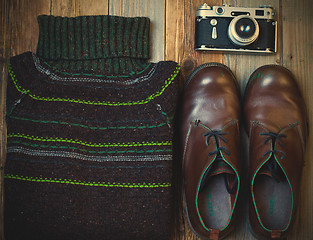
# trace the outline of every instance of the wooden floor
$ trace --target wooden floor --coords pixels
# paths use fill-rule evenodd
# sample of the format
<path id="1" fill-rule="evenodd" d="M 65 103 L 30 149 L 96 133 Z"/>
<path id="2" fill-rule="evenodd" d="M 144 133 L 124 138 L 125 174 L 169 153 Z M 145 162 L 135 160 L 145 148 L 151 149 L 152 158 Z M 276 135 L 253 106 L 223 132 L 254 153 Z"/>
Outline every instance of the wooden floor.
<path id="1" fill-rule="evenodd" d="M 0 182 L 3 185 L 3 166 L 5 161 L 6 131 L 4 118 L 5 114 L 5 106 L 7 65 L 9 57 L 28 51 L 35 51 L 38 35 L 36 16 L 42 14 L 49 14 L 61 16 L 98 15 L 146 16 L 151 19 L 151 29 L 152 61 L 169 60 L 177 61 L 182 67 L 185 78 L 197 66 L 206 62 L 220 62 L 229 66 L 236 76 L 243 90 L 251 73 L 260 66 L 267 64 L 277 64 L 289 68 L 294 74 L 303 93 L 307 106 L 310 122 L 310 135 L 307 147 L 306 164 L 303 172 L 301 198 L 299 215 L 288 239 L 305 240 L 313 239 L 313 148 L 312 141 L 313 129 L 312 125 L 313 117 L 313 6 L 312 0 L 224 0 L 210 0 L 206 2 L 210 5 L 219 5 L 226 3 L 235 6 L 244 6 L 257 7 L 261 4 L 270 4 L 275 8 L 278 14 L 279 27 L 278 42 L 278 54 L 267 56 L 238 54 L 204 53 L 197 52 L 193 49 L 194 27 L 194 20 L 197 7 L 205 1 L 197 0 L 1 0 L 0 13 L 1 17 L 0 30 L 0 150 L 1 163 Z M 247 197 L 243 194 L 241 204 L 242 214 L 238 221 L 235 232 L 226 238 L 239 240 L 248 239 L 254 239 L 249 232 L 246 222 L 246 213 Z M 183 210 L 180 214 L 181 224 L 177 224 L 176 234 L 172 239 L 185 239 L 192 240 L 197 239 L 185 223 Z M 242 147 L 245 164 L 247 162 L 247 141 L 245 133 L 242 133 Z M 0 240 L 3 240 L 3 208 L 0 207 Z M 0 184 L 0 194 L 4 191 Z M 0 195 L 0 199 L 3 199 L 3 194 Z"/>

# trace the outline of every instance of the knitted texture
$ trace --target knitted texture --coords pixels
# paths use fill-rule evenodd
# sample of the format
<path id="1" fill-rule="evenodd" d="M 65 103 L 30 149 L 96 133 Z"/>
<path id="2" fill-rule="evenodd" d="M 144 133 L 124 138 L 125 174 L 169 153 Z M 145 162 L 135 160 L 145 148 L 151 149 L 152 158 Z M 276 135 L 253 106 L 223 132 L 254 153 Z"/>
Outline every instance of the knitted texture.
<path id="1" fill-rule="evenodd" d="M 147 63 L 136 71 L 126 73 L 124 68 L 116 68 L 120 73 L 114 73 L 107 68 L 96 74 L 88 70 L 79 72 L 70 67 L 64 72 L 64 66 L 60 69 L 35 54 L 27 52 L 10 59 L 7 95 L 7 158 L 5 168 L 5 240 L 50 239 L 71 240 L 90 239 L 169 239 L 171 234 L 173 192 L 172 187 L 172 170 L 173 160 L 172 153 L 173 119 L 176 105 L 180 75 L 180 67 L 174 62 Z M 47 50 L 38 44 L 38 52 Z"/>
<path id="2" fill-rule="evenodd" d="M 71 70 L 71 71 L 108 72 L 116 74 L 135 72 L 146 65 L 149 58 L 149 27 L 150 20 L 145 17 L 139 17 L 131 18 L 115 16 L 90 16 L 68 17 L 58 17 L 43 15 L 38 17 L 39 29 L 39 37 L 37 51 L 37 56 L 44 59 L 53 67 L 65 71 Z"/>

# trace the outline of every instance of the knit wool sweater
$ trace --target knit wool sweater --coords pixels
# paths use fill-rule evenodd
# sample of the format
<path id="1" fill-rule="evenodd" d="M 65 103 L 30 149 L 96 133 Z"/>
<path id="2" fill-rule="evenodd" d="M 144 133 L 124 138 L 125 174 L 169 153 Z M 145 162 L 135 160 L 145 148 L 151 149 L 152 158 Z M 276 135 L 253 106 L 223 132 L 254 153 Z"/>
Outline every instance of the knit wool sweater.
<path id="1" fill-rule="evenodd" d="M 171 233 L 173 192 L 172 187 L 173 156 L 172 151 L 173 121 L 178 93 L 180 69 L 177 63 L 169 61 L 149 63 L 149 18 L 128 18 L 112 16 L 86 16 L 71 18 L 47 16 L 39 16 L 39 40 L 36 54 L 28 52 L 11 58 L 8 71 L 7 102 L 7 154 L 4 185 L 5 197 L 5 240 L 30 239 L 34 240 L 127 239 L 169 239 Z"/>

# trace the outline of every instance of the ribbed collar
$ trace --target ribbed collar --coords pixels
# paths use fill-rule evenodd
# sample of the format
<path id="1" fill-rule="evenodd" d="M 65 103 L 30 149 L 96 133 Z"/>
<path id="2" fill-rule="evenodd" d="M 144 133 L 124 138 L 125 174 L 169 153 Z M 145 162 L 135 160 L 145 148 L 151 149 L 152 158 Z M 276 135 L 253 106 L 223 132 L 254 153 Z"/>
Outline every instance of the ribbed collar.
<path id="1" fill-rule="evenodd" d="M 42 15 L 38 16 L 39 30 L 39 38 L 36 53 L 38 57 L 42 58 L 54 67 L 66 71 L 105 72 L 115 74 L 139 71 L 146 67 L 149 57 L 149 36 L 150 20 L 145 17 L 133 17 L 135 18 L 102 15 L 98 16 L 60 17 Z"/>

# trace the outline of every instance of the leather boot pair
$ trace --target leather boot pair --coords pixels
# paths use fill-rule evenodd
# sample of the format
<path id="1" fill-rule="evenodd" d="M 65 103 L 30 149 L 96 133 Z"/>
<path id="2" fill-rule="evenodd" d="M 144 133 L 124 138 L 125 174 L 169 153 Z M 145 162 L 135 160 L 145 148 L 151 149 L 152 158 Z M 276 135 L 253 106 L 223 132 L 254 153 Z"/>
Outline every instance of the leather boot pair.
<path id="1" fill-rule="evenodd" d="M 192 229 L 199 237 L 209 239 L 222 239 L 233 230 L 238 209 L 238 196 L 242 186 L 240 150 L 240 133 L 241 115 L 242 108 L 244 113 L 245 127 L 249 137 L 250 186 L 249 219 L 251 229 L 255 236 L 261 239 L 279 238 L 284 237 L 291 224 L 297 206 L 300 187 L 300 178 L 304 162 L 305 147 L 307 136 L 307 122 L 305 104 L 295 80 L 291 73 L 283 67 L 270 65 L 259 68 L 252 74 L 246 88 L 244 101 L 242 105 L 237 80 L 229 68 L 224 65 L 216 63 L 207 63 L 196 68 L 187 80 L 184 91 L 180 116 L 180 145 L 183 156 L 184 196 L 187 218 Z"/>

